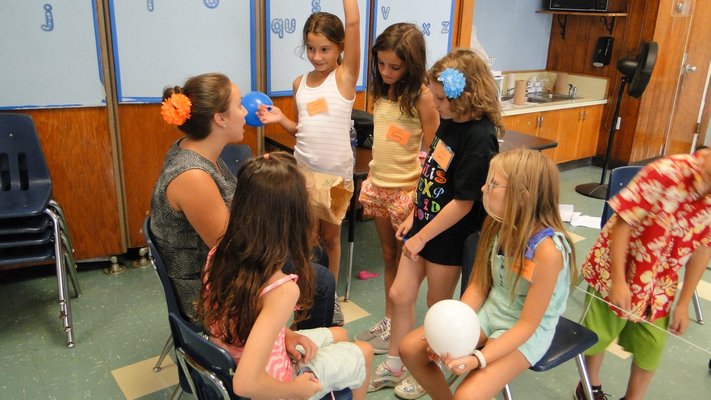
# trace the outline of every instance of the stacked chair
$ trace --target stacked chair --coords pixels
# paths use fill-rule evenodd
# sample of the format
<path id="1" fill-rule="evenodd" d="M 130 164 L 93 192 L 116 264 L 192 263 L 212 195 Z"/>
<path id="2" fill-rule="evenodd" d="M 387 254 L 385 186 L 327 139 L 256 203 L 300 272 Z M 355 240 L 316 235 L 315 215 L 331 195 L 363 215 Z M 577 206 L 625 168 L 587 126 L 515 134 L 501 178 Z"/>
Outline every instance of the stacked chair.
<path id="1" fill-rule="evenodd" d="M 67 284 L 67 271 L 72 282 L 75 297 L 80 297 L 80 289 L 73 254 L 73 249 L 63 211 L 59 205 L 52 197 L 52 184 L 44 155 L 38 139 L 32 119 L 27 114 L 1 113 L 0 118 L 0 267 L 38 264 L 53 260 L 56 269 L 60 314 L 68 348 L 72 348 L 74 344 L 72 317 Z"/>

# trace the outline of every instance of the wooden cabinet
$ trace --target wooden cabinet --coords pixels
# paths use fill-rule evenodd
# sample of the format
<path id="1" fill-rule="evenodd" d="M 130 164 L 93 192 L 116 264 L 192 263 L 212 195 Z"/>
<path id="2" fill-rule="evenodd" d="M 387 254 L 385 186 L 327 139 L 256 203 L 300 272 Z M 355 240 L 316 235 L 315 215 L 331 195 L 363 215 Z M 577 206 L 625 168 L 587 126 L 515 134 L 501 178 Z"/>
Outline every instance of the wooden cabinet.
<path id="1" fill-rule="evenodd" d="M 556 162 L 560 163 L 594 156 L 596 152 L 602 113 L 603 105 L 594 105 L 567 109 L 530 113 L 504 117 L 504 124 L 507 129 L 556 141 L 559 145 L 555 148 L 542 151 Z"/>

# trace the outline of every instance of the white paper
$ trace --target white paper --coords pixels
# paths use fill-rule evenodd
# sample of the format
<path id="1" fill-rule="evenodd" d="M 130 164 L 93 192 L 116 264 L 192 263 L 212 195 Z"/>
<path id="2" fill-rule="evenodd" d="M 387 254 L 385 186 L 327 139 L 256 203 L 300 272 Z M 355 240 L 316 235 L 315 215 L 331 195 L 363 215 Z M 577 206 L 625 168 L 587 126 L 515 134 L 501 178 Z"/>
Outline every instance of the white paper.
<path id="1" fill-rule="evenodd" d="M 574 211 L 574 206 L 571 204 L 559 204 L 559 210 L 561 218 L 563 222 L 570 222 L 571 220 L 572 215 Z"/>
<path id="2" fill-rule="evenodd" d="M 584 215 L 580 215 L 580 213 L 576 216 L 574 215 L 570 222 L 571 226 L 581 226 L 596 229 L 600 229 L 601 217 L 595 217 Z"/>

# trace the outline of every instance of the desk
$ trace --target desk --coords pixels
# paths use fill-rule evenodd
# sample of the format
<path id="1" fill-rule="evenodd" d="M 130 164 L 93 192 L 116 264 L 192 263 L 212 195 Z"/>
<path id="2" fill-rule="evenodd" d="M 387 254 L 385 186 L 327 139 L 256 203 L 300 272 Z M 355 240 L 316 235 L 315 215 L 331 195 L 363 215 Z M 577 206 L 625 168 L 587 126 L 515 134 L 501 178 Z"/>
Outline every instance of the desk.
<path id="1" fill-rule="evenodd" d="M 366 178 L 369 172 L 369 163 L 372 159 L 372 150 L 368 148 L 358 147 L 356 150 L 354 170 L 354 192 L 350 202 L 350 208 L 348 212 L 348 260 L 346 278 L 347 276 L 346 290 L 344 294 L 344 301 L 349 301 L 352 276 L 353 259 L 354 249 L 354 236 L 356 217 L 357 196 L 359 188 L 359 184 Z M 538 150 L 542 150 L 556 147 L 558 143 L 548 139 L 533 136 L 514 131 L 506 130 L 504 136 L 499 141 L 500 152 L 522 147 Z M 276 135 L 272 136 L 265 136 L 265 140 L 266 144 L 282 150 L 293 152 L 293 147 L 295 143 L 295 139 L 293 136 Z"/>

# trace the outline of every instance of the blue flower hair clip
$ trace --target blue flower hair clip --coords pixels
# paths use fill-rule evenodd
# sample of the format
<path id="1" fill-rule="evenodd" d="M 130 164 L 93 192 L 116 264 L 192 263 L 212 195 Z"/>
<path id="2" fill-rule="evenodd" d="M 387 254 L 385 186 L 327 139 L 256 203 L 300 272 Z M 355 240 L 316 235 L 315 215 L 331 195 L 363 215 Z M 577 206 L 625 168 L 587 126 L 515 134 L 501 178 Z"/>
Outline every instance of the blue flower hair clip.
<path id="1" fill-rule="evenodd" d="M 443 70 L 437 80 L 443 83 L 444 91 L 448 99 L 453 99 L 459 97 L 464 90 L 466 82 L 463 73 L 456 69 L 450 67 Z"/>

